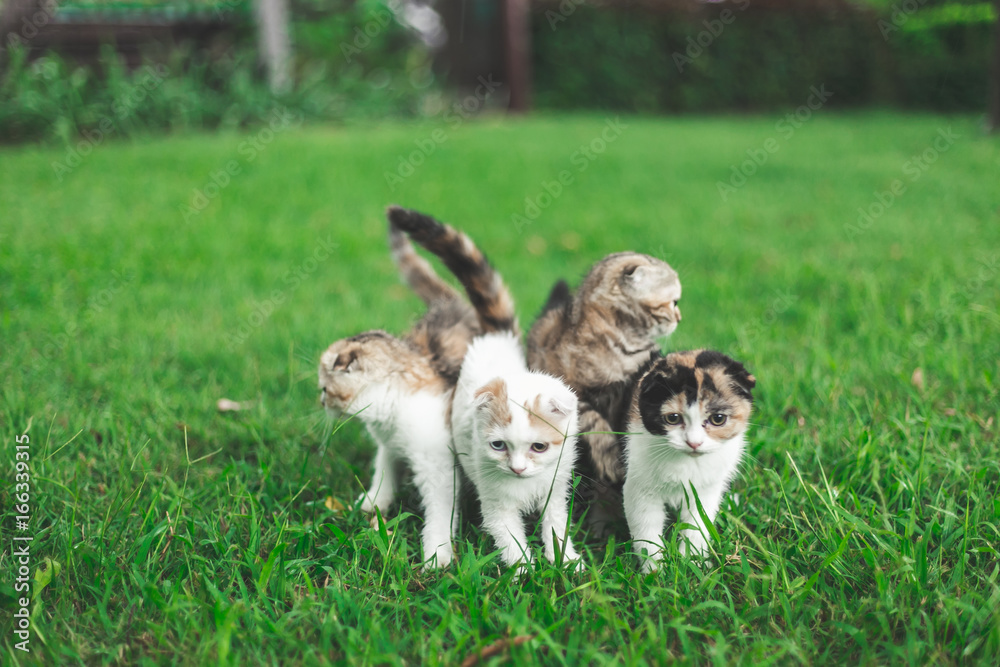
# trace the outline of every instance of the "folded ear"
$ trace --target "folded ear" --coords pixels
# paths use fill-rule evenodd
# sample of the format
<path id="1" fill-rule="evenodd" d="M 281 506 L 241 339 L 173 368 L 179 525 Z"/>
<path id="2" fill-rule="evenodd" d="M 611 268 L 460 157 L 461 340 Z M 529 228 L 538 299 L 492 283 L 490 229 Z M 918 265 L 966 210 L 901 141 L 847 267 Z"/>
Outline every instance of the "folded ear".
<path id="1" fill-rule="evenodd" d="M 562 419 L 567 417 L 576 412 L 578 407 L 578 400 L 575 394 L 568 387 L 562 386 L 551 396 L 550 396 L 545 404 L 547 412 L 554 416 Z"/>
<path id="2" fill-rule="evenodd" d="M 512 419 L 508 404 L 507 386 L 503 379 L 498 376 L 481 387 L 474 394 L 474 404 L 479 414 L 479 419 L 484 419 L 494 426 L 501 427 L 511 423 Z"/>
<path id="3" fill-rule="evenodd" d="M 339 354 L 333 364 L 333 370 L 337 371 L 350 372 L 357 367 L 357 354 L 355 350 L 351 350 L 351 351 Z"/>
<path id="4" fill-rule="evenodd" d="M 477 408 L 482 408 L 494 403 L 506 405 L 508 397 L 506 383 L 502 378 L 498 377 L 493 379 L 475 391 L 474 396 L 474 403 Z"/>

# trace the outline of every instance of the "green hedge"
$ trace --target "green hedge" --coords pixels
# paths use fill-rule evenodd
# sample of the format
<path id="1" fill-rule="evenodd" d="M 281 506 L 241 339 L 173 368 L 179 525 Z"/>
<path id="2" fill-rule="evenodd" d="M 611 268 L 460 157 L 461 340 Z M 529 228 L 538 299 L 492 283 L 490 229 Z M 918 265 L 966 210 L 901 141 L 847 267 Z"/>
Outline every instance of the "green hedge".
<path id="1" fill-rule="evenodd" d="M 811 86 L 825 85 L 834 93 L 831 103 L 838 106 L 889 105 L 936 110 L 976 110 L 985 107 L 994 15 L 989 4 L 957 5 L 953 3 L 928 8 L 924 2 L 916 12 L 895 14 L 891 6 L 878 12 L 861 10 L 824 13 L 814 11 L 782 12 L 756 9 L 750 0 L 711 5 L 699 16 L 598 8 L 565 0 L 559 5 L 542 6 L 533 14 L 533 48 L 536 104 L 542 109 L 598 108 L 638 112 L 752 110 L 797 106 L 805 102 Z"/>

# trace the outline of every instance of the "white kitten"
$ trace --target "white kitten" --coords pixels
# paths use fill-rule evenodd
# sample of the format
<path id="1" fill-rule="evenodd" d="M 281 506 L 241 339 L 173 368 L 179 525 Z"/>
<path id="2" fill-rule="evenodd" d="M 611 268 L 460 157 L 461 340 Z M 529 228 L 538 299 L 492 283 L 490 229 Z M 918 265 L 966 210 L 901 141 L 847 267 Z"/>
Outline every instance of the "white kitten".
<path id="1" fill-rule="evenodd" d="M 452 538 L 458 527 L 456 502 L 457 472 L 446 415 L 452 392 L 446 381 L 435 371 L 427 357 L 407 343 L 381 331 L 372 331 L 333 343 L 322 356 L 319 371 L 319 384 L 323 406 L 333 414 L 357 414 L 377 444 L 373 478 L 370 487 L 361 497 L 363 512 L 373 512 L 376 506 L 385 515 L 394 501 L 397 487 L 395 472 L 396 462 L 405 462 L 413 473 L 413 481 L 420 494 L 425 513 L 422 535 L 422 559 L 427 566 L 444 567 L 452 561 Z"/>
<path id="2" fill-rule="evenodd" d="M 709 521 L 714 522 L 724 494 L 737 471 L 745 446 L 745 435 L 752 406 L 751 391 L 757 381 L 741 364 L 717 352 L 699 350 L 671 354 L 655 361 L 641 378 L 633 394 L 626 440 L 626 479 L 623 491 L 625 512 L 636 553 L 643 557 L 643 571 L 654 570 L 662 557 L 663 533 L 667 517 L 666 506 L 679 510 L 679 520 L 694 527 L 682 531 L 686 554 L 702 556 L 706 554 L 708 532 L 696 504 L 695 493 Z"/>
<path id="3" fill-rule="evenodd" d="M 555 560 L 557 542 L 567 561 L 580 559 L 568 535 L 568 500 L 571 484 L 571 473 L 576 455 L 577 398 L 569 387 L 549 375 L 528 370 L 517 338 L 509 332 L 489 334 L 476 339 L 470 345 L 461 370 L 452 408 L 452 431 L 459 462 L 476 488 L 481 504 L 484 526 L 499 547 L 503 562 L 508 565 L 531 559 L 524 526 L 524 514 L 540 509 L 545 557 L 551 562 Z"/>

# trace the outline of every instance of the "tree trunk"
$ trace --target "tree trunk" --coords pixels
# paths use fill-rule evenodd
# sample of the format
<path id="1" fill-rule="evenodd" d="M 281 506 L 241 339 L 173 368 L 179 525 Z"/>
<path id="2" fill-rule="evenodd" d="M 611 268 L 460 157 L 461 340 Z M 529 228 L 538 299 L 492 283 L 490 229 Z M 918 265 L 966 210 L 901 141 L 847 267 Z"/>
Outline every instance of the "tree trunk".
<path id="1" fill-rule="evenodd" d="M 531 65 L 529 0 L 504 0 L 505 32 L 505 57 L 507 76 L 510 93 L 509 110 L 515 112 L 527 112 L 531 105 Z"/>
<path id="2" fill-rule="evenodd" d="M 989 91 L 989 107 L 988 128 L 991 133 L 1000 133 L 1000 0 L 995 0 L 997 19 L 994 29 L 994 46 L 993 61 Z"/>
<path id="3" fill-rule="evenodd" d="M 255 15 L 258 27 L 258 37 L 259 51 L 266 68 L 271 93 L 278 94 L 288 91 L 291 87 L 291 51 L 288 0 L 255 0 Z"/>

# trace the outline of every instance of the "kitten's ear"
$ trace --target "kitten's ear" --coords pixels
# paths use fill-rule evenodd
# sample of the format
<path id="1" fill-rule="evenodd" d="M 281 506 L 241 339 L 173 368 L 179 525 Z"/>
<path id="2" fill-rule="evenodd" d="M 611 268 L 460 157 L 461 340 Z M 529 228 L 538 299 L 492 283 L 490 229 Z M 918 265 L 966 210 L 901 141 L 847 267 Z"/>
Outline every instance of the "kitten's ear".
<path id="1" fill-rule="evenodd" d="M 497 377 L 487 383 L 474 392 L 474 403 L 477 408 L 485 407 L 495 402 L 502 405 L 506 405 L 508 396 L 506 384 L 502 378 Z"/>
<path id="2" fill-rule="evenodd" d="M 357 352 L 352 350 L 352 351 L 339 354 L 334 362 L 332 370 L 336 371 L 349 372 L 357 368 Z"/>
<path id="3" fill-rule="evenodd" d="M 578 400 L 576 396 L 568 387 L 564 387 L 561 391 L 556 392 L 553 396 L 549 397 L 545 404 L 548 413 L 561 419 L 566 418 L 575 413 L 578 407 Z"/>
<path id="4" fill-rule="evenodd" d="M 741 362 L 733 361 L 727 370 L 734 380 L 738 387 L 744 391 L 747 398 L 752 398 L 751 391 L 756 385 L 756 377 L 750 374 Z"/>

